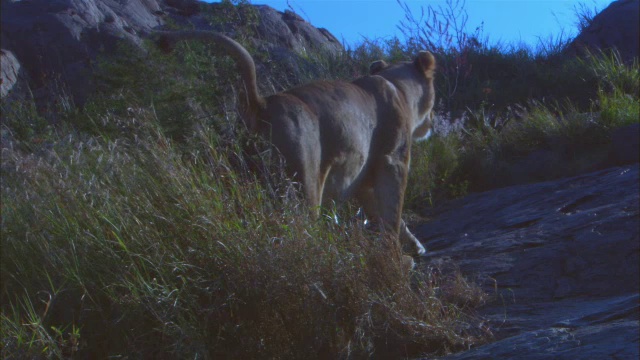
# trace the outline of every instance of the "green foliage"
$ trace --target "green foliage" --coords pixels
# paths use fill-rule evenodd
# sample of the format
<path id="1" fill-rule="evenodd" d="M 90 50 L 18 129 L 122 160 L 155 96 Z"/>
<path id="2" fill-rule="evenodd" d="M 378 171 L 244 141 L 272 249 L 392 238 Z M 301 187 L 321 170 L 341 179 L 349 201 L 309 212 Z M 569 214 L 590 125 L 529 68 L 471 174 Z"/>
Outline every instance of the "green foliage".
<path id="1" fill-rule="evenodd" d="M 438 117 L 435 135 L 427 145 L 416 146 L 413 152 L 407 202 L 408 207 L 420 208 L 427 199 L 431 204 L 442 199 L 463 195 L 468 191 L 476 191 L 525 182 L 545 180 L 574 174 L 604 165 L 611 131 L 616 127 L 639 121 L 639 63 L 624 64 L 617 52 L 593 53 L 582 59 L 565 55 L 564 51 L 570 39 L 563 33 L 554 38 L 542 39 L 535 51 L 521 45 L 488 45 L 488 40 L 482 40 L 482 24 L 469 32 L 464 1 L 449 0 L 438 6 L 430 5 L 422 9 L 421 16 L 414 16 L 406 4 L 399 2 L 405 11 L 405 19 L 400 26 L 405 38 L 401 48 L 409 55 L 424 48 L 433 51 L 437 57 L 436 92 Z M 580 23 L 587 27 L 596 12 L 582 6 L 577 12 Z M 448 130 L 455 121 L 456 130 Z"/>
<path id="2" fill-rule="evenodd" d="M 83 130 L 104 135 L 122 133 L 126 128 L 131 126 L 139 109 L 152 106 L 162 129 L 173 139 L 183 139 L 194 131 L 194 127 L 202 118 L 217 119 L 226 117 L 233 109 L 235 102 L 235 92 L 228 89 L 233 89 L 236 79 L 233 62 L 229 59 L 214 56 L 203 43 L 180 43 L 175 54 L 163 55 L 152 45 L 147 46 L 147 53 L 141 53 L 138 49 L 123 45 L 116 54 L 99 62 L 96 73 L 96 83 L 97 93 L 85 107 L 79 118 L 69 119 Z M 117 119 L 128 117 L 131 120 L 116 124 L 104 122 L 104 115 L 109 113 L 118 115 Z M 217 126 L 229 128 L 231 124 L 227 121 L 218 121 Z"/>
<path id="3" fill-rule="evenodd" d="M 603 10 L 595 6 L 591 7 L 585 3 L 581 2 L 574 6 L 574 12 L 576 19 L 575 23 L 576 23 L 578 31 L 581 32 L 587 29 L 591 24 L 593 20 L 598 13 Z"/>
<path id="4" fill-rule="evenodd" d="M 298 84 L 302 84 L 320 79 L 352 81 L 352 80 L 369 74 L 369 67 L 372 62 L 383 59 L 391 63 L 411 60 L 397 38 L 385 40 L 380 39 L 374 40 L 367 39 L 353 48 L 349 48 L 342 52 L 335 54 L 325 51 L 310 51 L 300 54 L 301 60 L 305 62 L 307 71 L 303 71 L 297 80 Z"/>
<path id="5" fill-rule="evenodd" d="M 456 154 L 455 161 L 448 155 L 433 158 L 432 162 L 442 162 L 441 170 L 430 176 L 443 179 L 440 183 L 432 181 L 430 192 L 422 192 L 423 196 L 429 196 L 440 189 L 439 193 L 452 197 L 465 193 L 458 190 L 479 191 L 504 186 L 573 175 L 603 166 L 609 149 L 611 132 L 618 127 L 638 122 L 640 118 L 639 98 L 617 92 L 607 94 L 601 91 L 590 112 L 581 112 L 571 103 L 550 105 L 531 101 L 523 117 L 513 117 L 505 119 L 496 119 L 481 111 L 473 112 L 467 119 L 465 129 L 457 135 L 451 134 L 440 138 L 447 139 L 459 135 L 460 140 L 453 142 L 449 151 Z M 424 173 L 413 168 L 411 175 L 424 177 Z M 434 156 L 430 154 L 413 155 L 412 162 L 419 156 Z M 442 142 L 437 136 L 432 140 L 437 144 Z M 410 180 L 410 186 L 415 186 L 415 180 Z M 438 169 L 437 165 L 429 166 Z"/>
<path id="6" fill-rule="evenodd" d="M 405 12 L 405 20 L 399 25 L 404 35 L 403 49 L 406 54 L 414 54 L 419 50 L 427 49 L 434 52 L 438 64 L 435 83 L 441 111 L 450 112 L 481 107 L 483 103 L 489 104 L 498 113 L 505 112 L 512 104 L 524 104 L 532 100 L 561 102 L 568 99 L 582 111 L 588 110 L 592 99 L 597 96 L 598 82 L 591 65 L 562 54 L 570 40 L 563 32 L 555 38 L 541 39 L 535 51 L 523 45 L 489 44 L 488 39 L 483 38 L 483 23 L 469 31 L 468 17 L 463 0 L 448 0 L 441 5 L 429 5 L 422 9 L 420 17 L 413 14 L 407 5 L 399 1 Z"/>
<path id="7" fill-rule="evenodd" d="M 247 0 L 223 0 L 213 6 L 203 6 L 202 10 L 205 18 L 208 19 L 210 25 L 214 27 L 234 32 L 234 36 L 235 40 L 240 42 L 249 49 L 254 51 L 250 40 L 257 35 L 257 26 L 260 20 L 258 10 Z"/>
<path id="8" fill-rule="evenodd" d="M 220 146 L 206 127 L 191 137 L 189 153 L 156 130 L 152 108 L 138 115 L 141 122 L 137 137 L 107 140 L 103 137 L 69 136 L 60 139 L 44 155 L 27 155 L 8 144 L 3 154 L 2 193 L 2 336 L 4 357 L 42 354 L 49 357 L 86 356 L 93 354 L 145 357 L 286 357 L 348 358 L 397 351 L 412 343 L 414 350 L 401 356 L 464 346 L 476 339 L 464 329 L 464 308 L 440 301 L 439 279 L 406 271 L 398 245 L 364 231 L 357 223 L 338 224 L 310 219 L 286 179 L 276 180 L 281 171 L 274 171 L 270 189 L 248 172 L 235 172 L 230 161 L 238 150 Z"/>
<path id="9" fill-rule="evenodd" d="M 607 95 L 602 92 L 599 94 L 600 120 L 602 123 L 610 128 L 619 126 L 630 125 L 639 121 L 640 107 L 639 97 L 634 97 L 629 94 L 624 94 L 617 91 L 612 94 Z"/>
<path id="10" fill-rule="evenodd" d="M 48 122 L 38 111 L 35 102 L 33 98 L 26 99 L 9 102 L 3 99 L 0 104 L 0 108 L 2 115 L 0 123 L 1 127 L 0 131 L 3 138 L 10 133 L 13 138 L 27 144 L 31 143 L 35 145 L 43 140 L 51 131 Z"/>
<path id="11" fill-rule="evenodd" d="M 625 64 L 617 50 L 606 50 L 608 51 L 588 52 L 586 59 L 579 61 L 586 65 L 594 74 L 601 89 L 608 92 L 612 92 L 617 91 L 623 94 L 628 94 L 636 97 L 640 97 L 640 66 L 636 57 L 631 64 Z"/>
<path id="12" fill-rule="evenodd" d="M 438 70 L 435 82 L 439 97 L 448 110 L 453 109 L 453 101 L 458 95 L 460 89 L 468 87 L 474 65 L 469 59 L 469 55 L 479 50 L 484 46 L 481 41 L 483 26 L 478 26 L 472 34 L 466 31 L 468 19 L 464 1 L 456 0 L 448 0 L 442 5 L 437 6 L 431 5 L 421 9 L 421 15 L 417 18 L 406 4 L 399 0 L 397 0 L 405 12 L 405 19 L 399 26 L 405 37 L 406 47 L 406 52 L 414 54 L 425 49 L 432 51 L 436 57 Z"/>
<path id="13" fill-rule="evenodd" d="M 405 196 L 405 206 L 414 209 L 421 208 L 428 204 L 432 205 L 445 198 L 457 197 L 466 195 L 466 182 L 452 183 L 451 177 L 459 166 L 459 155 L 461 146 L 460 139 L 455 133 L 445 136 L 437 136 L 425 141 L 417 143 L 412 147 L 411 170 Z"/>

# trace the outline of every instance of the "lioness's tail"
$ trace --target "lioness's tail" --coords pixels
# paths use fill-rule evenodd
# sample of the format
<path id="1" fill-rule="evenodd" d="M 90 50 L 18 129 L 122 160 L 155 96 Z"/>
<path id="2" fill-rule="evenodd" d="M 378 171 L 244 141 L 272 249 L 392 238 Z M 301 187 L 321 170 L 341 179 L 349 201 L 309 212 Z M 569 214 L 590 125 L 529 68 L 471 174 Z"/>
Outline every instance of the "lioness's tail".
<path id="1" fill-rule="evenodd" d="M 243 120 L 250 131 L 256 132 L 258 126 L 257 115 L 265 108 L 265 101 L 258 91 L 255 65 L 251 56 L 244 47 L 235 41 L 221 34 L 209 31 L 188 30 L 184 31 L 156 31 L 157 37 L 157 43 L 160 48 L 165 51 L 171 51 L 174 45 L 178 42 L 184 40 L 200 40 L 213 43 L 222 47 L 221 52 L 232 57 L 236 63 L 237 68 L 241 76 L 245 89 L 245 100 L 243 105 L 242 114 Z"/>

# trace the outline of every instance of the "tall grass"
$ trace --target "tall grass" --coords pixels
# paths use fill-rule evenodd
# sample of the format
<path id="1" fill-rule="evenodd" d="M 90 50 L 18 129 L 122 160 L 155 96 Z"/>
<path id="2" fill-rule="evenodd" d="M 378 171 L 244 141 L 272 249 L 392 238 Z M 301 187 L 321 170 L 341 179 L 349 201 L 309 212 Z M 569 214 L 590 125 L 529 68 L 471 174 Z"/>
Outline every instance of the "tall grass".
<path id="1" fill-rule="evenodd" d="M 160 132 L 151 109 L 139 109 L 137 136 L 112 138 L 73 133 L 45 145 L 42 152 L 24 153 L 14 140 L 2 144 L 2 302 L 2 358 L 43 357 L 97 357 L 120 356 L 151 358 L 340 358 L 408 356 L 459 349 L 479 340 L 468 315 L 471 305 L 442 301 L 453 292 L 440 286 L 448 279 L 407 270 L 397 243 L 348 222 L 342 223 L 310 219 L 294 188 L 274 170 L 269 187 L 248 172 L 237 171 L 228 159 L 241 157 L 239 149 L 219 144 L 217 135 L 205 126 L 190 136 L 188 150 Z M 111 114 L 104 121 L 123 122 Z"/>
<path id="2" fill-rule="evenodd" d="M 610 135 L 616 128 L 640 122 L 640 68 L 637 62 L 626 64 L 620 60 L 619 55 L 615 51 L 589 53 L 585 59 L 567 59 L 568 74 L 572 72 L 571 66 L 578 65 L 581 72 L 588 71 L 590 77 L 595 83 L 593 90 L 587 90 L 591 95 L 576 98 L 529 100 L 523 105 L 512 104 L 502 111 L 497 111 L 488 98 L 480 107 L 470 108 L 452 123 L 451 113 L 440 110 L 436 123 L 436 136 L 428 143 L 414 148 L 410 178 L 408 205 L 419 208 L 426 202 L 432 203 L 448 198 L 461 196 L 470 191 L 479 191 L 509 185 L 554 179 L 608 166 L 607 159 L 611 144 Z M 556 71 L 545 67 L 544 71 Z M 583 104 L 588 99 L 588 107 Z"/>
<path id="3" fill-rule="evenodd" d="M 617 127 L 639 122 L 638 62 L 625 64 L 616 51 L 587 52 L 585 57 L 579 58 L 565 54 L 565 48 L 571 42 L 564 32 L 556 37 L 542 38 L 535 49 L 523 45 L 493 44 L 483 37 L 482 24 L 470 29 L 464 0 L 448 0 L 442 4 L 425 6 L 417 16 L 402 1 L 398 1 L 405 12 L 405 19 L 400 25 L 404 38 L 399 47 L 406 55 L 425 48 L 435 52 L 438 64 L 436 79 L 437 113 L 435 135 L 428 143 L 414 146 L 406 205 L 415 209 L 453 197 L 463 196 L 469 191 L 479 191 L 514 184 L 553 179 L 607 166 L 606 160 L 612 131 Z M 595 15 L 595 11 L 580 5 L 575 9 L 579 28 L 587 27 Z"/>

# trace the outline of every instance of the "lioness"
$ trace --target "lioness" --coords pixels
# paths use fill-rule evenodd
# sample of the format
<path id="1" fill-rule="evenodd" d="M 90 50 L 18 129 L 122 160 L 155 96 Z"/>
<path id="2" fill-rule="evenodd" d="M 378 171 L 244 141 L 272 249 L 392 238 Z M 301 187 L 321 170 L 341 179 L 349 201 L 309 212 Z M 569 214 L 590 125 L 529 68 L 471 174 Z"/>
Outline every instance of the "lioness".
<path id="1" fill-rule="evenodd" d="M 284 157 L 289 175 L 302 183 L 303 191 L 310 208 L 318 211 L 321 204 L 329 199 L 341 201 L 355 195 L 369 218 L 382 224 L 387 231 L 395 234 L 414 255 L 424 255 L 425 249 L 408 229 L 401 216 L 410 160 L 411 141 L 426 136 L 431 126 L 431 113 L 434 103 L 434 90 L 433 81 L 435 60 L 431 52 L 421 51 L 414 61 L 389 65 L 382 60 L 371 63 L 370 74 L 350 82 L 338 81 L 317 81 L 266 97 L 259 94 L 257 86 L 255 64 L 247 50 L 233 40 L 223 35 L 205 31 L 181 31 L 177 32 L 158 32 L 158 44 L 167 51 L 179 40 L 198 39 L 213 43 L 234 59 L 246 89 L 241 100 L 243 120 L 250 131 L 260 134 L 270 140 Z"/>

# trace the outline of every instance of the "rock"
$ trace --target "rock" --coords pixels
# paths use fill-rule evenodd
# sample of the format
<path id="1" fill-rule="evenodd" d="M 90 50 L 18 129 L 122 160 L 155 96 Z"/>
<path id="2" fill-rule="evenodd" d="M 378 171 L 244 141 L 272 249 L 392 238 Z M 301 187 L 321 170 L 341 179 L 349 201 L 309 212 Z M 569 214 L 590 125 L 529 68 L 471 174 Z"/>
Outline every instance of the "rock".
<path id="1" fill-rule="evenodd" d="M 340 42 L 329 32 L 325 29 L 315 27 L 293 12 L 288 10 L 283 13 L 265 5 L 257 5 L 256 7 L 260 13 L 260 21 L 257 32 L 261 35 L 261 39 L 273 45 L 292 50 L 299 53 L 305 53 L 307 49 L 324 50 L 334 54 L 341 52 L 343 48 Z"/>
<path id="2" fill-rule="evenodd" d="M 316 28 L 291 11 L 279 12 L 265 5 L 255 5 L 260 14 L 260 21 L 256 29 L 257 37 L 257 47 L 268 54 L 268 58 L 280 69 L 286 69 L 286 83 L 295 85 L 299 83 L 301 78 L 315 78 L 323 76 L 317 65 L 309 58 L 309 51 L 324 52 L 330 56 L 335 56 L 344 51 L 342 44 L 326 29 Z M 273 70 L 266 66 L 258 61 L 259 73 L 270 79 L 274 77 L 269 73 Z M 281 88 L 277 90 L 285 90 Z"/>
<path id="3" fill-rule="evenodd" d="M 45 92 L 45 96 L 55 96 L 62 88 L 69 92 L 81 104 L 89 90 L 89 77 L 91 61 L 99 54 L 114 52 L 119 41 L 125 40 L 133 44 L 141 45 L 142 40 L 137 32 L 155 27 L 163 23 L 159 15 L 160 7 L 156 0 L 128 0 L 120 1 L 98 0 L 43 0 L 15 1 L 2 0 L 2 25 L 3 47 L 13 52 L 24 68 L 30 79 L 30 87 L 36 92 Z"/>
<path id="4" fill-rule="evenodd" d="M 612 134 L 611 139 L 611 145 L 609 155 L 609 163 L 613 165 L 620 165 L 634 163 L 640 161 L 640 124 L 637 123 L 616 129 Z"/>
<path id="5" fill-rule="evenodd" d="M 12 52 L 4 49 L 0 49 L 0 66 L 1 70 L 0 97 L 4 98 L 16 85 L 21 77 L 22 69 L 20 64 Z"/>
<path id="6" fill-rule="evenodd" d="M 195 0 L 166 0 L 166 4 L 170 7 L 176 10 L 181 15 L 187 17 L 195 15 L 200 12 L 200 3 Z"/>
<path id="7" fill-rule="evenodd" d="M 237 24 L 222 24 L 215 27 L 211 25 L 211 16 L 224 7 L 219 4 L 210 4 L 193 0 L 28 0 L 22 1 L 2 0 L 2 47 L 6 53 L 7 74 L 19 63 L 28 79 L 28 86 L 42 103 L 51 102 L 62 92 L 69 93 L 77 105 L 82 105 L 92 90 L 91 79 L 93 63 L 98 56 L 113 54 L 122 42 L 141 48 L 145 36 L 168 21 L 197 29 L 222 31 L 233 37 L 234 26 L 244 26 L 241 22 Z M 254 6 L 257 11 L 259 22 L 256 41 L 259 48 L 264 48 L 295 65 L 307 49 L 322 49 L 334 53 L 344 50 L 339 41 L 325 29 L 317 29 L 291 11 L 279 12 L 265 5 Z M 13 85 L 3 86 L 3 99 L 9 91 L 14 91 Z M 5 56 L 3 54 L 3 85 L 4 80 Z M 15 84 L 14 80 L 8 79 L 6 84 Z"/>
<path id="8" fill-rule="evenodd" d="M 565 164 L 571 160 L 565 159 L 565 153 L 556 149 L 539 149 L 533 151 L 518 161 L 513 163 L 504 165 L 501 172 L 495 174 L 487 186 L 491 186 L 491 184 L 503 184 L 510 185 L 528 183 L 547 180 L 551 178 L 558 178 L 566 168 Z"/>
<path id="9" fill-rule="evenodd" d="M 582 31 L 572 42 L 568 48 L 570 53 L 579 54 L 583 53 L 588 49 L 607 49 L 616 48 L 620 53 L 622 60 L 629 63 L 639 56 L 640 38 L 640 0 L 618 0 L 612 2 L 609 6 L 595 16 L 589 26 Z"/>
<path id="10" fill-rule="evenodd" d="M 542 183 L 516 186 L 471 195 L 434 209 L 427 214 L 433 220 L 415 229 L 416 236 L 424 242 L 428 255 L 420 265 L 446 267 L 456 264 L 464 274 L 482 284 L 487 292 L 495 295 L 495 300 L 479 310 L 481 316 L 486 318 L 495 335 L 495 341 L 464 352 L 444 357 L 444 359 L 554 359 L 639 358 L 640 327 L 640 226 L 639 165 L 611 168 L 580 176 Z"/>

